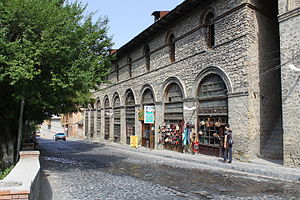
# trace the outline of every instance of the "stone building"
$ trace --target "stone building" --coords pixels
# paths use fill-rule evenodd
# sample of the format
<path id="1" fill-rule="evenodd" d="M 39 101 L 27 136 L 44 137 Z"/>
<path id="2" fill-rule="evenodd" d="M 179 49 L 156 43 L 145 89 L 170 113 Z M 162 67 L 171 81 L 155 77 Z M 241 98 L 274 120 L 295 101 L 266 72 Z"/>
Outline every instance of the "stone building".
<path id="1" fill-rule="evenodd" d="M 289 166 L 300 166 L 300 122 L 299 124 L 300 116 L 300 0 L 279 0 L 279 16 L 280 34 L 281 70 L 282 92 L 282 104 L 283 126 L 284 135 L 283 140 L 283 151 L 284 163 Z"/>
<path id="2" fill-rule="evenodd" d="M 68 137 L 83 138 L 85 138 L 86 137 L 84 132 L 83 129 L 83 112 L 80 111 L 75 113 L 70 113 L 62 114 L 61 117 L 61 121 L 63 125 L 65 131 Z"/>
<path id="3" fill-rule="evenodd" d="M 155 22 L 149 27 L 115 52 L 117 58 L 111 69 L 108 79 L 112 84 L 102 85 L 99 92 L 95 92 L 96 103 L 86 110 L 84 116 L 85 133 L 92 139 L 106 140 L 128 144 L 131 135 L 139 136 L 141 146 L 158 149 L 168 149 L 182 152 L 186 150 L 186 144 L 198 142 L 200 146 L 192 148 L 194 152 L 216 156 L 220 155 L 220 141 L 215 134 L 222 138 L 224 124 L 229 123 L 234 133 L 234 158 L 244 160 L 260 157 L 283 160 L 284 150 L 288 148 L 283 145 L 282 110 L 280 71 L 280 51 L 278 16 L 278 3 L 274 0 L 265 1 L 253 0 L 187 0 L 169 12 L 154 12 Z M 143 116 L 145 105 L 155 109 L 154 123 L 145 123 Z M 186 133 L 193 141 L 185 141 L 181 134 Z M 287 159 L 285 164 L 289 165 L 291 160 Z"/>
<path id="4" fill-rule="evenodd" d="M 53 138 L 53 137 L 56 133 L 65 132 L 63 124 L 61 120 L 61 116 L 52 116 L 51 119 L 47 120 L 44 121 L 41 125 L 40 132 L 41 136 L 48 138 Z"/>

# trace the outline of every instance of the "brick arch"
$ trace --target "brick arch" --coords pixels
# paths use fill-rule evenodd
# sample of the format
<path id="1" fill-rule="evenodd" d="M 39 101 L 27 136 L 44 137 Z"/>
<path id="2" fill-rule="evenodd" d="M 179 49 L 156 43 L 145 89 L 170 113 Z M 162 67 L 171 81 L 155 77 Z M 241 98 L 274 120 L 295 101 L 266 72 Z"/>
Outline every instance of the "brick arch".
<path id="1" fill-rule="evenodd" d="M 215 8 L 210 6 L 209 6 L 205 8 L 201 14 L 200 17 L 199 25 L 205 25 L 205 21 L 206 17 L 209 13 L 212 13 L 214 16 L 215 18 L 217 15 L 217 13 Z"/>
<path id="2" fill-rule="evenodd" d="M 123 102 L 124 100 L 124 106 L 126 104 L 126 100 L 129 93 L 132 93 L 134 98 L 135 103 L 136 105 L 136 99 L 137 101 L 136 95 L 134 91 L 134 89 L 133 91 L 130 87 L 129 89 L 127 89 L 124 95 Z"/>
<path id="3" fill-rule="evenodd" d="M 182 92 L 182 97 L 183 99 L 186 98 L 186 92 L 185 87 L 181 80 L 177 77 L 169 77 L 169 78 L 165 80 L 164 84 L 162 86 L 162 90 L 160 91 L 164 91 L 162 93 L 162 99 L 163 101 L 165 96 L 166 90 L 167 88 L 170 84 L 175 83 L 179 86 Z"/>
<path id="4" fill-rule="evenodd" d="M 110 108 L 110 102 L 111 102 L 108 96 L 109 95 L 105 95 L 103 99 L 103 107 L 104 109 L 106 105 L 105 104 L 106 100 L 108 100 L 109 106 Z"/>
<path id="5" fill-rule="evenodd" d="M 96 110 L 100 110 L 101 108 L 101 102 L 100 97 L 97 97 L 96 99 L 95 108 Z"/>
<path id="6" fill-rule="evenodd" d="M 118 97 L 121 105 L 122 100 L 121 102 L 121 97 L 118 92 L 115 92 L 112 99 L 112 107 L 114 107 L 115 98 Z"/>
<path id="7" fill-rule="evenodd" d="M 155 92 L 153 88 L 150 84 L 145 84 L 141 89 L 139 95 L 140 93 L 140 104 L 142 105 L 143 102 L 142 101 L 144 92 L 148 89 L 152 91 L 153 95 L 154 102 L 156 102 L 156 96 Z"/>
<path id="8" fill-rule="evenodd" d="M 172 34 L 174 37 L 174 43 L 176 39 L 176 33 L 175 35 L 176 32 L 172 29 L 168 31 L 167 30 L 165 37 L 165 43 L 168 44 L 169 40 L 169 38 Z"/>
<path id="9" fill-rule="evenodd" d="M 201 71 L 196 78 L 195 81 L 193 94 L 195 95 L 193 96 L 197 96 L 197 94 L 198 88 L 203 79 L 208 76 L 212 74 L 215 74 L 221 77 L 223 80 L 225 84 L 228 91 L 228 93 L 232 93 L 233 91 L 232 87 L 232 83 L 227 73 L 222 69 L 218 67 L 210 66 L 212 67 L 208 67 Z"/>

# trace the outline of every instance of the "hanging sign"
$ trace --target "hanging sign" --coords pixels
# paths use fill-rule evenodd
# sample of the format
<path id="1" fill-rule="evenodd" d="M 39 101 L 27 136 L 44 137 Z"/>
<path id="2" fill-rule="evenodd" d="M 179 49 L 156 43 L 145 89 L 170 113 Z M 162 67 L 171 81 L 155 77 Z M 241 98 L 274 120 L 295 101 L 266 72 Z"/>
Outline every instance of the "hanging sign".
<path id="1" fill-rule="evenodd" d="M 154 122 L 154 117 L 155 111 L 154 106 L 144 106 L 144 123 L 147 124 L 153 124 Z"/>
<path id="2" fill-rule="evenodd" d="M 139 121 L 143 121 L 144 119 L 144 110 L 139 110 L 138 113 L 138 117 Z"/>

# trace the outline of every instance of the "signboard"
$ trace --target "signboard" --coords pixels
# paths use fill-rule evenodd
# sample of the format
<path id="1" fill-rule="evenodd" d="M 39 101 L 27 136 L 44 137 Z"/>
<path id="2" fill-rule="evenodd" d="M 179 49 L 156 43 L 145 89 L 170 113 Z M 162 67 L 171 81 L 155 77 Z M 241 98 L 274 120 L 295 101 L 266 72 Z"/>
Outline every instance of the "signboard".
<path id="1" fill-rule="evenodd" d="M 130 136 L 130 147 L 133 148 L 138 148 L 138 136 Z"/>
<path id="2" fill-rule="evenodd" d="M 152 124 L 154 123 L 154 119 L 155 111 L 154 106 L 144 106 L 144 123 L 147 124 Z"/>
<path id="3" fill-rule="evenodd" d="M 139 121 L 143 121 L 144 119 L 144 110 L 139 110 L 138 113 L 138 117 Z"/>

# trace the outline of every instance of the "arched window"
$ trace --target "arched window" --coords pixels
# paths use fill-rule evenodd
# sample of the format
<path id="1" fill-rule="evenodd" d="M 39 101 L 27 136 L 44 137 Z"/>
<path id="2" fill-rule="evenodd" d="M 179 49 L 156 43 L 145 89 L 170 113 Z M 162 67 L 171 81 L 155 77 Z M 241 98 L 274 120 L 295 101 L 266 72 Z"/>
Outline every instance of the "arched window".
<path id="1" fill-rule="evenodd" d="M 116 73 L 117 83 L 119 80 L 119 65 L 117 63 L 115 67 Z"/>
<path id="2" fill-rule="evenodd" d="M 167 36 L 167 41 L 169 52 L 169 58 L 170 62 L 174 62 L 175 60 L 175 36 L 173 32 L 170 32 Z"/>
<path id="3" fill-rule="evenodd" d="M 202 144 L 202 148 L 198 151 L 201 153 L 218 156 L 220 155 L 220 140 L 212 134 L 216 133 L 222 138 L 223 136 L 224 126 L 228 121 L 228 110 L 227 89 L 224 81 L 219 75 L 215 74 L 210 74 L 201 81 L 197 91 L 198 111 L 198 129 L 200 144 Z"/>
<path id="4" fill-rule="evenodd" d="M 130 136 L 131 136 L 135 135 L 135 101 L 134 96 L 132 92 L 133 91 L 129 91 L 126 96 L 125 105 L 126 124 L 126 130 L 127 144 L 130 144 Z"/>
<path id="5" fill-rule="evenodd" d="M 147 71 L 150 71 L 150 50 L 149 45 L 146 45 L 144 49 L 144 53 L 146 66 Z"/>
<path id="6" fill-rule="evenodd" d="M 132 58 L 130 57 L 128 57 L 127 63 L 128 67 L 129 76 L 131 79 L 132 75 Z"/>
<path id="7" fill-rule="evenodd" d="M 94 127 L 95 121 L 95 109 L 92 108 L 90 111 L 90 137 L 93 138 L 94 136 L 94 131 L 95 125 Z"/>
<path id="8" fill-rule="evenodd" d="M 215 45 L 215 29 L 213 20 L 215 16 L 213 12 L 212 11 L 208 11 L 205 15 L 204 20 L 204 24 L 206 27 L 206 39 L 207 45 L 210 49 L 211 48 Z"/>
<path id="9" fill-rule="evenodd" d="M 98 98 L 96 107 L 97 117 L 97 125 L 96 123 L 97 129 L 97 136 L 100 137 L 101 129 L 101 106 L 100 101 Z"/>
<path id="10" fill-rule="evenodd" d="M 114 141 L 116 142 L 120 142 L 121 128 L 120 129 L 121 125 L 121 120 L 120 122 L 121 117 L 120 100 L 119 96 L 117 95 L 116 97 L 115 95 L 114 102 L 113 110 L 114 114 Z"/>
<path id="11" fill-rule="evenodd" d="M 89 135 L 88 134 L 88 130 L 89 116 L 89 111 L 87 108 L 85 111 L 85 136 Z"/>
<path id="12" fill-rule="evenodd" d="M 143 93 L 142 100 L 142 104 L 145 105 L 154 105 L 154 98 L 153 93 L 150 89 L 146 89 Z"/>
<path id="13" fill-rule="evenodd" d="M 108 140 L 110 136 L 110 111 L 109 100 L 107 97 L 104 102 L 104 106 L 105 118 L 105 128 L 104 139 Z"/>

